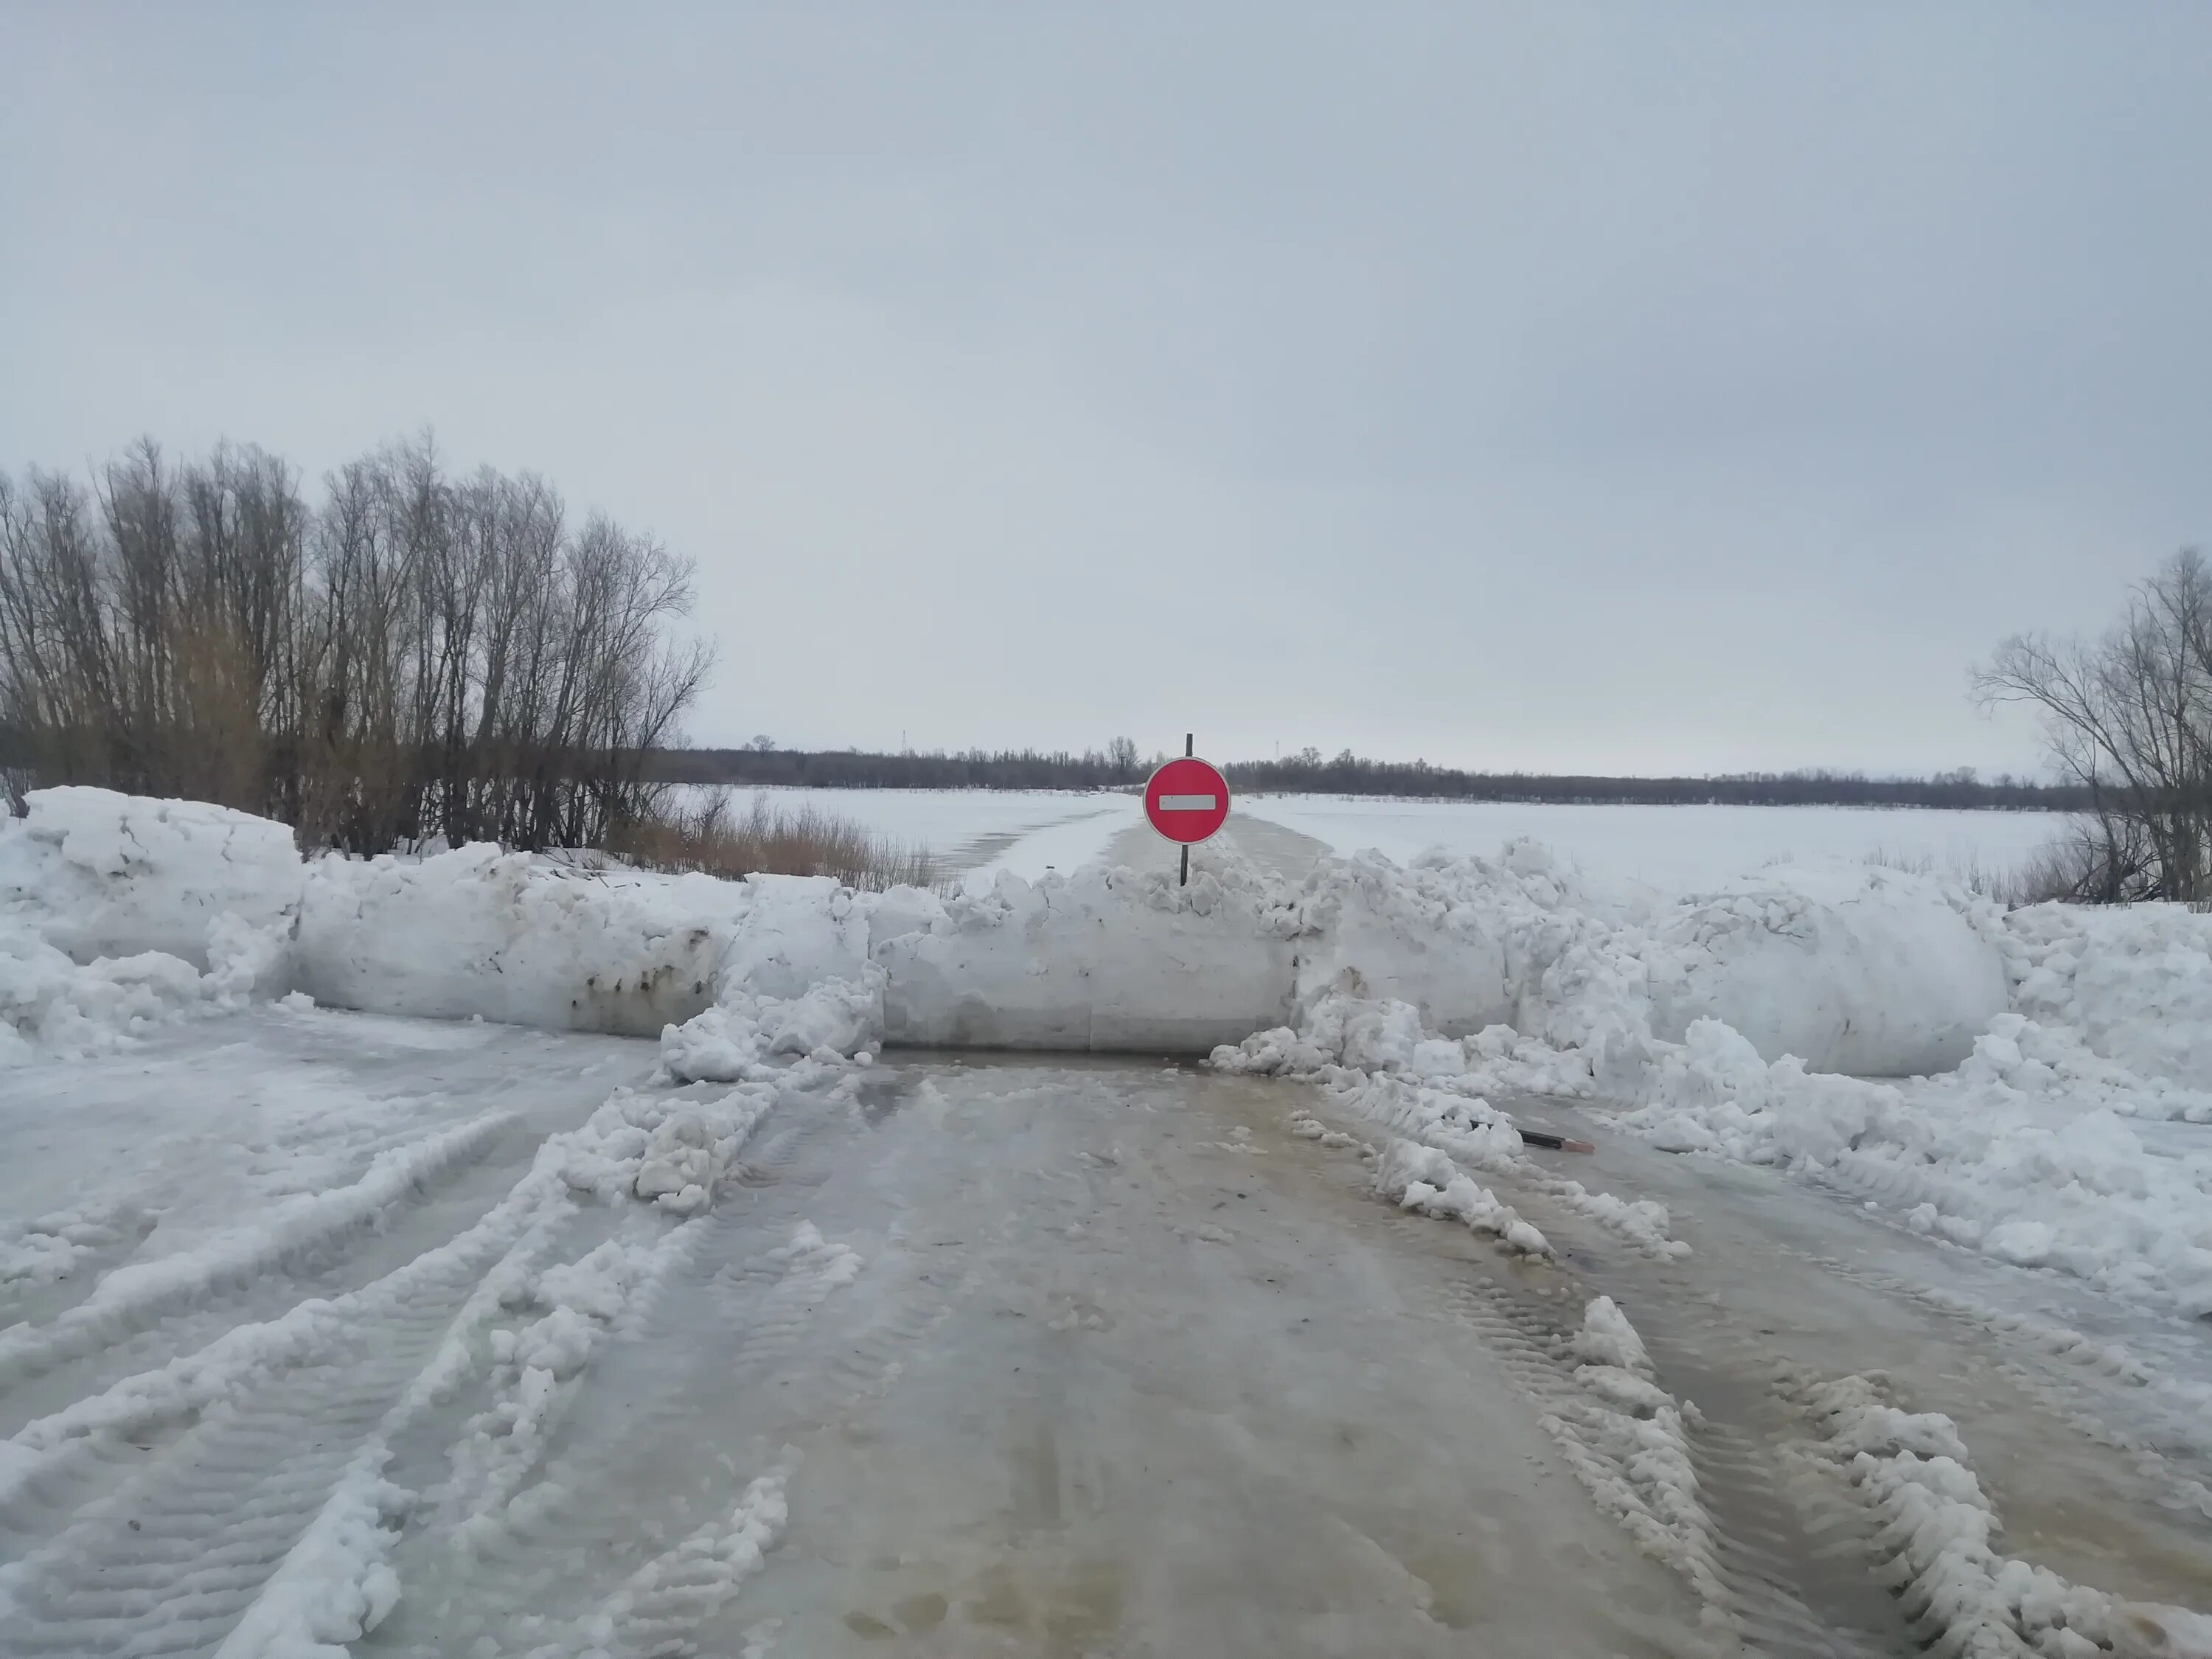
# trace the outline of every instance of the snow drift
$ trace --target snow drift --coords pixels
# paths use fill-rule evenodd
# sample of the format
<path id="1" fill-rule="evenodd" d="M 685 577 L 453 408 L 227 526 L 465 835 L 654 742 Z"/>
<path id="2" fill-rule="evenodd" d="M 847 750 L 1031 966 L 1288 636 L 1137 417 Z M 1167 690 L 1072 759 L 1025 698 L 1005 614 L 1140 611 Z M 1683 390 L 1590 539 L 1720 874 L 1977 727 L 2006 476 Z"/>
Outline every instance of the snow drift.
<path id="1" fill-rule="evenodd" d="M 1771 867 L 1675 908 L 1655 927 L 1646 954 L 1654 1036 L 1677 1043 L 1699 1019 L 1718 1019 L 1734 1028 L 1769 1062 L 1794 1054 L 1812 1071 L 1879 1076 L 1910 1076 L 1948 1070 L 1966 1059 L 1978 1034 L 2007 1006 L 2007 984 L 1996 907 L 1981 905 L 1958 889 L 1927 878 L 1838 859 Z"/>
<path id="2" fill-rule="evenodd" d="M 2092 1051 L 2146 1077 L 2169 1079 L 2199 1089 L 2212 1089 L 2212 918 L 2178 904 L 2148 903 L 2106 908 L 2045 903 L 2008 916 L 2017 1011 L 2045 1025 L 2073 1027 Z"/>
<path id="3" fill-rule="evenodd" d="M 101 789 L 71 787 L 32 792 L 25 819 L 0 817 L 0 1066 L 23 1063 L 41 1054 L 74 1058 L 109 1051 L 152 1027 L 283 993 L 290 985 L 289 940 L 303 866 L 287 827 L 216 805 L 135 798 Z"/>
<path id="4" fill-rule="evenodd" d="M 148 1028 L 181 1018 L 205 1000 L 202 975 L 183 959 L 160 952 L 146 952 L 118 959 L 101 957 L 82 966 L 26 927 L 0 921 L 0 1066 L 25 1063 L 41 1054 L 75 1058 L 107 1051 Z"/>

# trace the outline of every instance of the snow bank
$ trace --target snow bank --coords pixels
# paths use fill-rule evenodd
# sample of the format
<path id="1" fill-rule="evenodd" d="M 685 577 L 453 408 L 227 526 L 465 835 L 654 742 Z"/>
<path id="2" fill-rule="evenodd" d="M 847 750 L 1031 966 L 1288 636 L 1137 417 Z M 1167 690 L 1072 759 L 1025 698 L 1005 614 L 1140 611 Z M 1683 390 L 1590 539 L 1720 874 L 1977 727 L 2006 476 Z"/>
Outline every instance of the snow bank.
<path id="1" fill-rule="evenodd" d="M 2043 1024 L 2074 1028 L 2091 1050 L 2145 1077 L 2171 1079 L 2201 1089 L 2212 1089 L 2212 917 L 2170 903 L 2099 908 L 2047 904 L 2015 912 L 2006 919 L 2014 950 L 2014 1008 Z"/>
<path id="2" fill-rule="evenodd" d="M 0 818 L 0 918 L 12 918 L 80 963 L 159 951 L 206 969 L 210 925 L 228 913 L 250 927 L 288 929 L 298 902 L 303 868 L 289 828 L 269 820 L 204 803 L 137 798 L 96 787 L 67 787 L 31 791 L 25 819 Z"/>
<path id="3" fill-rule="evenodd" d="M 1574 893 L 1550 905 L 1498 873 L 1437 860 L 1430 875 L 1482 890 L 1522 1026 L 1445 1036 L 1413 1001 L 1370 994 L 1369 969 L 1346 965 L 1328 990 L 1303 998 L 1297 1022 L 1261 1031 L 1210 1057 L 1218 1070 L 1314 1079 L 1346 1109 L 1474 1170 L 1542 1191 L 1656 1256 L 1680 1253 L 1662 1206 L 1588 1190 L 1520 1156 L 1510 1118 L 1491 1102 L 1519 1095 L 1607 1096 L 1630 1107 L 1617 1122 L 1666 1148 L 1777 1166 L 1872 1198 L 1915 1228 L 2019 1266 L 2062 1270 L 2129 1297 L 2194 1313 L 2212 1312 L 2212 1158 L 2146 1146 L 2130 1121 L 2212 1122 L 2212 1093 L 2137 1073 L 2090 1048 L 2075 1031 L 2004 1011 L 2007 971 L 2044 1005 L 2140 1009 L 2130 985 L 2168 982 L 2142 964 L 2187 949 L 2185 912 L 2130 923 L 2025 915 L 2027 944 L 1992 909 L 1942 884 L 1888 870 L 1835 866 L 1783 866 L 1711 896 L 1624 922 Z M 2104 1029 L 2152 1041 L 2159 1027 L 2133 1014 Z M 1929 1073 L 1889 1085 L 1829 1069 L 1897 1073 L 1918 1066 Z"/>
<path id="4" fill-rule="evenodd" d="M 948 898 L 923 929 L 879 939 L 872 954 L 886 974 L 884 1036 L 891 1042 L 927 1046 L 1198 1053 L 1285 1020 L 1291 1012 L 1299 917 L 1278 885 L 1236 866 L 1197 874 L 1185 888 L 1165 873 L 1094 867 L 1030 884 L 1007 872 L 986 890 Z"/>
<path id="5" fill-rule="evenodd" d="M 110 1051 L 149 1028 L 182 1018 L 205 1005 L 206 992 L 201 974 L 185 961 L 158 951 L 116 959 L 102 958 L 82 966 L 27 928 L 0 920 L 0 1067 L 28 1062 L 42 1054 L 69 1059 Z"/>
<path id="6" fill-rule="evenodd" d="M 1810 1073 L 1793 1057 L 1770 1065 L 1741 1035 L 1717 1021 L 1699 1021 L 1649 1069 L 1640 1106 L 1618 1121 L 1670 1151 L 1715 1153 L 1825 1180 L 1904 1212 L 1908 1226 L 2023 1267 L 2057 1268 L 2121 1294 L 2202 1316 L 2212 1314 L 2212 1158 L 2156 1156 L 2127 1125 L 2130 1115 L 2212 1119 L 2212 1098 L 2142 1081 L 2016 1015 L 2000 1016 L 1957 1073 L 1893 1085 Z"/>
<path id="7" fill-rule="evenodd" d="M 758 996 L 787 1000 L 802 998 L 811 988 L 833 979 L 859 982 L 866 979 L 876 918 L 899 931 L 926 923 L 940 910 L 933 895 L 913 888 L 899 889 L 895 895 L 861 895 L 827 877 L 754 876 L 740 884 L 738 902 L 730 909 L 730 936 L 717 965 L 720 984 Z"/>
<path id="8" fill-rule="evenodd" d="M 1463 878 L 1466 865 L 1430 864 L 1402 869 L 1375 853 L 1325 863 L 1311 878 L 1305 891 L 1302 931 L 1314 937 L 1313 945 L 1299 955 L 1299 989 L 1309 1001 L 1351 971 L 1376 996 L 1411 1005 L 1432 1029 L 1461 1036 L 1511 1017 L 1504 936 L 1482 885 Z"/>
<path id="9" fill-rule="evenodd" d="M 1559 867 L 1542 848 L 1519 842 L 1494 860 L 1431 855 L 1401 871 L 1376 854 L 1325 862 L 1307 884 L 1300 905 L 1298 1001 L 1305 1025 L 1334 989 L 1368 1002 L 1409 1006 L 1422 1038 L 1468 1039 L 1500 1026 L 1556 1049 L 1579 1050 L 1587 1077 L 1616 1090 L 1631 1085 L 1658 1045 L 1678 1042 L 1698 1019 L 1722 1019 L 1771 1060 L 1794 1054 L 1815 1071 L 1905 1076 L 1955 1066 L 2007 1003 L 2006 953 L 1997 913 L 1953 886 L 1928 878 L 1839 860 L 1775 866 L 1710 895 L 1656 908 L 1631 895 L 1606 893 Z"/>
<path id="10" fill-rule="evenodd" d="M 45 1056 L 70 1059 L 111 1051 L 153 1027 L 286 992 L 292 981 L 289 939 L 302 878 L 301 864 L 286 827 L 212 805 L 139 799 L 93 787 L 62 787 L 30 792 L 27 818 L 0 817 L 0 1067 Z"/>
<path id="11" fill-rule="evenodd" d="M 1495 860 L 1431 853 L 1401 868 L 1375 853 L 1321 863 L 1301 894 L 1299 999 L 1303 1007 L 1338 987 L 1352 987 L 1363 997 L 1409 1003 L 1431 1032 L 1457 1037 L 1518 1022 L 1547 968 L 1578 939 L 1644 920 L 1648 908 L 1639 897 L 1596 889 L 1557 863 L 1547 848 L 1529 841 L 1510 842 Z"/>
<path id="12" fill-rule="evenodd" d="M 100 957 L 81 965 L 18 921 L 0 918 L 0 1069 L 43 1058 L 80 1058 L 112 1051 L 151 1029 L 204 1013 L 228 1012 L 282 991 L 290 978 L 290 944 L 281 927 L 254 927 L 226 912 L 210 925 L 207 955 L 213 965 L 204 975 L 181 957 L 151 951 L 118 959 Z"/>

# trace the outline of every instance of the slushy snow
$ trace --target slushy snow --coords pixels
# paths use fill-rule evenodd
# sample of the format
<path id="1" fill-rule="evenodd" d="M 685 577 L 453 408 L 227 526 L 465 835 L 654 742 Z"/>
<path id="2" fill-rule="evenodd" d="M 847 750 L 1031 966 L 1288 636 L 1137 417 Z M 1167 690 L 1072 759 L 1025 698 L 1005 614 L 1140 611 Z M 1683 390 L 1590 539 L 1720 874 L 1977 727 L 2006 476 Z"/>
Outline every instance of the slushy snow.
<path id="1" fill-rule="evenodd" d="M 1714 1623 L 1729 1623 L 1733 1602 L 1719 1571 L 1717 1544 L 1690 1455 L 1685 1412 L 1694 1410 L 1659 1386 L 1644 1344 L 1612 1297 L 1598 1297 L 1586 1306 L 1583 1325 L 1569 1346 L 1577 1390 L 1554 1402 L 1543 1420 L 1597 1504 L 1619 1522 L 1644 1552 L 1670 1565 L 1690 1583 Z"/>
<path id="2" fill-rule="evenodd" d="M 1968 1450 L 1948 1416 L 1902 1410 L 1889 1399 L 1879 1379 L 1854 1376 L 1810 1389 L 1807 1405 L 1826 1434 L 1822 1448 L 1881 1522 L 1875 1545 L 1889 1558 L 1911 1613 L 1936 1650 L 1984 1659 L 2034 1653 L 2058 1659 L 2093 1659 L 2115 1653 L 2140 1659 L 2212 1659 L 2212 1620 L 2185 1609 L 2123 1601 L 2004 1553 L 2000 1518 L 1973 1472 Z"/>

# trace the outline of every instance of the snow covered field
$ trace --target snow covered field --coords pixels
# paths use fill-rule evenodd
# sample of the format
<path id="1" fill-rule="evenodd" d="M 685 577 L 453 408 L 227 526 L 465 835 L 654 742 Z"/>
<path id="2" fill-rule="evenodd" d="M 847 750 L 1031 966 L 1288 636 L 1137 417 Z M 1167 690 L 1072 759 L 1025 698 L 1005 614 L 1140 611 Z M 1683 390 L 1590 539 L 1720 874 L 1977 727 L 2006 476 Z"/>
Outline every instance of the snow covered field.
<path id="1" fill-rule="evenodd" d="M 1831 855 L 1857 860 L 1879 854 L 1957 877 L 1976 869 L 2001 873 L 2016 868 L 2057 838 L 2068 820 L 2061 814 L 1838 807 L 1668 806 L 1440 802 L 1323 796 L 1267 795 L 1240 798 L 1237 809 L 1312 836 L 1340 854 L 1375 848 L 1401 864 L 1433 848 L 1488 858 L 1511 840 L 1533 837 L 1595 880 L 1643 883 L 1670 896 L 1708 888 L 1778 861 Z"/>
<path id="2" fill-rule="evenodd" d="M 1236 811 L 1297 831 L 1344 855 L 1375 848 L 1401 864 L 1432 848 L 1489 857 L 1510 841 L 1528 836 L 1543 842 L 1585 874 L 1602 881 L 1642 883 L 1669 896 L 1708 888 L 1779 861 L 1832 855 L 1856 860 L 1876 854 L 1954 876 L 2013 871 L 2057 839 L 2067 822 L 2062 814 L 1832 807 L 1653 806 L 1437 802 L 1326 796 L 1240 796 Z M 948 872 L 1012 871 L 1032 881 L 1049 869 L 1069 871 L 1098 856 L 1116 835 L 1143 821 L 1134 796 L 1109 793 L 779 789 L 732 791 L 734 805 L 744 807 L 757 793 L 774 803 L 816 806 L 908 845 L 928 846 Z"/>
<path id="3" fill-rule="evenodd" d="M 1292 883 L 1228 842 L 1204 849 L 1188 888 L 1162 869 L 976 877 L 962 893 L 853 894 L 826 880 L 588 875 L 482 848 L 416 859 L 301 861 L 281 833 L 222 809 L 61 791 L 0 832 L 0 1632 L 8 1653 L 639 1655 L 655 1652 L 1426 1652 L 1724 1653 L 2212 1654 L 2212 919 L 2171 907 L 2004 912 L 1937 879 L 1831 859 L 1759 868 L 1680 903 L 1592 876 L 1525 842 L 1488 858 L 1323 858 Z M 961 1047 L 1101 1050 L 1097 1058 L 947 1058 Z M 1595 1141 L 1592 1157 L 1542 1151 L 1539 1127 Z"/>
<path id="4" fill-rule="evenodd" d="M 1141 819 L 1140 802 L 1125 793 L 1051 791 L 816 789 L 777 787 L 728 791 L 733 809 L 744 811 L 757 796 L 780 810 L 809 807 L 846 819 L 908 848 L 927 848 L 946 873 L 1013 872 L 1033 881 L 1050 869 L 1071 870 L 1095 858 L 1114 836 Z"/>

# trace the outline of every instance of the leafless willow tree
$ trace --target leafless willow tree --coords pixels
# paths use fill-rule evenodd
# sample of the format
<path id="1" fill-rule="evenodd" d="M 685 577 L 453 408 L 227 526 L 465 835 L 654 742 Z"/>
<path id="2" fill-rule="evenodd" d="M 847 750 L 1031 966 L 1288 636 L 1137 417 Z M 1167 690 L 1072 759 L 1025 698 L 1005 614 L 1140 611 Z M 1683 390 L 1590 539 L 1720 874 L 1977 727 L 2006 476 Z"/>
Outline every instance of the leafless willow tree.
<path id="1" fill-rule="evenodd" d="M 711 647 L 677 639 L 671 626 L 690 604 L 692 568 L 657 544 L 596 515 L 572 527 L 558 494 L 535 475 L 449 477 L 428 439 L 376 451 L 331 474 L 319 509 L 307 507 L 290 467 L 258 450 L 221 448 L 204 461 L 172 467 L 149 440 L 83 484 L 33 471 L 20 484 L 0 475 L 0 757 L 48 781 L 77 781 L 218 801 L 286 818 L 312 843 L 376 852 L 407 838 L 495 839 L 526 848 L 599 844 L 648 810 L 656 787 L 640 779 L 644 752 L 671 742 L 711 667 Z"/>
<path id="2" fill-rule="evenodd" d="M 2197 550 L 2181 551 L 2133 591 L 2122 621 L 2094 642 L 2027 635 L 2007 640 L 1973 680 L 1984 702 L 2023 702 L 2039 713 L 2054 763 L 2063 777 L 2087 791 L 2092 811 L 2075 841 L 2059 854 L 2073 896 L 2102 902 L 2148 898 L 2197 901 L 2212 893 L 2212 572 Z"/>

